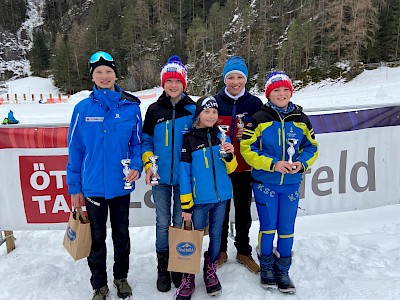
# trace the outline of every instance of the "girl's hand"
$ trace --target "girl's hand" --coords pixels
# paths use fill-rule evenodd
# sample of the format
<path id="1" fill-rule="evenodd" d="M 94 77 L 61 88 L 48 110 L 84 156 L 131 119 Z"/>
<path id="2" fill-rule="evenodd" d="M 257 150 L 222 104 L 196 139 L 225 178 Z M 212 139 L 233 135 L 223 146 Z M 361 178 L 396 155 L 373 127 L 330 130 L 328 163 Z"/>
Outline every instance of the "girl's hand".
<path id="1" fill-rule="evenodd" d="M 224 143 L 220 145 L 221 149 L 225 151 L 227 153 L 232 153 L 233 155 L 234 151 L 234 148 L 232 144 L 227 142 Z"/>
<path id="2" fill-rule="evenodd" d="M 185 221 L 191 221 L 192 214 L 191 213 L 183 212 L 182 213 L 182 217 L 184 220 Z"/>

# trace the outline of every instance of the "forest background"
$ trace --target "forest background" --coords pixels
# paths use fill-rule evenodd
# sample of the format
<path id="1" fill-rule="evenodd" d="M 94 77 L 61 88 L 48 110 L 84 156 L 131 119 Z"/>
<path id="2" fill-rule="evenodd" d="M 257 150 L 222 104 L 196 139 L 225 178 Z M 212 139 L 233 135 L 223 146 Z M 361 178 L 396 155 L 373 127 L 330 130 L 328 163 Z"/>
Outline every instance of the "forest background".
<path id="1" fill-rule="evenodd" d="M 27 54 L 33 75 L 53 78 L 55 85 L 64 92 L 72 94 L 91 86 L 88 70 L 88 56 L 99 49 L 112 53 L 117 63 L 119 83 L 125 90 L 136 91 L 154 87 L 160 84 L 159 71 L 170 55 L 178 54 L 188 68 L 188 93 L 199 95 L 217 92 L 223 85 L 221 74 L 224 63 L 230 55 L 239 55 L 245 57 L 249 70 L 248 88 L 256 92 L 263 91 L 266 74 L 273 70 L 284 70 L 294 79 L 296 88 L 327 78 L 338 79 L 351 79 L 362 71 L 366 66 L 370 67 L 383 62 L 398 65 L 400 58 L 400 0 L 232 0 L 36 0 L 42 2 L 43 25 L 34 28 L 32 46 Z M 26 0 L 0 0 L 2 11 L 0 22 L 1 32 L 16 33 L 26 17 Z"/>

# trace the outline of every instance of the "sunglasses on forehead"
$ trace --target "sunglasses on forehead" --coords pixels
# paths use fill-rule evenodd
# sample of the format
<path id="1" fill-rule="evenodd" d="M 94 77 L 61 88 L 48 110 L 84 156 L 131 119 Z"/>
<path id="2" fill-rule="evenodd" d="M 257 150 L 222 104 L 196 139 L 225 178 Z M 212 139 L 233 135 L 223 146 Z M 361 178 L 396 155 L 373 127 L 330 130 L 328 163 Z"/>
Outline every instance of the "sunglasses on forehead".
<path id="1" fill-rule="evenodd" d="M 114 60 L 112 56 L 108 53 L 106 52 L 101 51 L 94 53 L 90 58 L 90 63 L 94 63 L 98 62 L 101 58 L 107 61 L 113 62 Z"/>

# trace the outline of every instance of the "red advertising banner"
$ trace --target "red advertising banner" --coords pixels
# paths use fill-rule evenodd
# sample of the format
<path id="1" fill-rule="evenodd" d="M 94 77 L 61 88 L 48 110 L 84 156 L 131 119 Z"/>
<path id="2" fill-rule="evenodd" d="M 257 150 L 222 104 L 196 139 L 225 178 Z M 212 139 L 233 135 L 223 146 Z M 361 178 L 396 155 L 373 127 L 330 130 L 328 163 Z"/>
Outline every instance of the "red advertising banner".
<path id="1" fill-rule="evenodd" d="M 0 128 L 0 149 L 17 148 L 67 148 L 67 139 L 68 131 L 69 127 L 65 126 L 65 127 L 11 127 Z"/>
<path id="2" fill-rule="evenodd" d="M 70 211 L 70 197 L 68 194 L 68 189 L 66 183 L 66 167 L 68 160 L 68 155 L 61 155 L 59 156 L 19 156 L 19 164 L 21 188 L 23 197 L 23 201 L 27 223 L 63 223 L 68 221 Z"/>

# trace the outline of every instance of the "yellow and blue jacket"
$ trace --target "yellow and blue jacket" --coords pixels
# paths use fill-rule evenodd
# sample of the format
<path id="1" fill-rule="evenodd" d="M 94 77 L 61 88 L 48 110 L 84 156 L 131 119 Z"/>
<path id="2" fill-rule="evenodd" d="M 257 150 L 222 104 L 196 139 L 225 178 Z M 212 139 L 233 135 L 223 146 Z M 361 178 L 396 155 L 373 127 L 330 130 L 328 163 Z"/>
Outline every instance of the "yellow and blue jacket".
<path id="1" fill-rule="evenodd" d="M 142 160 L 146 171 L 151 165 L 149 157 L 155 155 L 159 157 L 157 162 L 160 179 L 159 182 L 164 184 L 175 185 L 179 183 L 179 166 L 181 154 L 183 135 L 191 130 L 193 122 L 196 105 L 194 101 L 188 96 L 183 94 L 182 99 L 175 105 L 172 104 L 169 97 L 164 92 L 157 101 L 150 105 L 146 112 L 143 125 L 142 138 Z"/>
<path id="2" fill-rule="evenodd" d="M 232 173 L 237 167 L 236 157 L 231 153 L 225 158 L 219 159 L 220 143 L 220 138 L 221 134 L 217 127 L 211 128 L 200 128 L 194 129 L 189 133 L 184 136 L 184 140 L 180 168 L 180 195 L 182 210 L 186 212 L 192 212 L 193 205 L 215 203 L 228 200 L 232 198 L 232 184 L 228 174 Z M 228 135 L 226 141 L 230 142 Z"/>
<path id="3" fill-rule="evenodd" d="M 275 110 L 266 103 L 262 107 L 260 111 L 253 115 L 251 122 L 247 124 L 245 131 L 242 137 L 240 148 L 241 153 L 246 162 L 252 167 L 252 175 L 255 181 L 262 182 L 266 182 L 277 185 L 301 183 L 302 178 L 302 173 L 306 171 L 316 160 L 318 156 L 318 144 L 315 139 L 314 131 L 311 123 L 307 115 L 303 113 L 301 106 L 296 105 L 293 111 L 284 116 L 282 116 Z M 289 161 L 289 156 L 288 151 L 289 145 L 288 140 L 295 141 L 294 152 L 292 160 L 301 162 L 303 167 L 302 171 L 298 173 L 285 175 L 279 172 L 274 172 L 275 164 L 279 161 Z"/>

